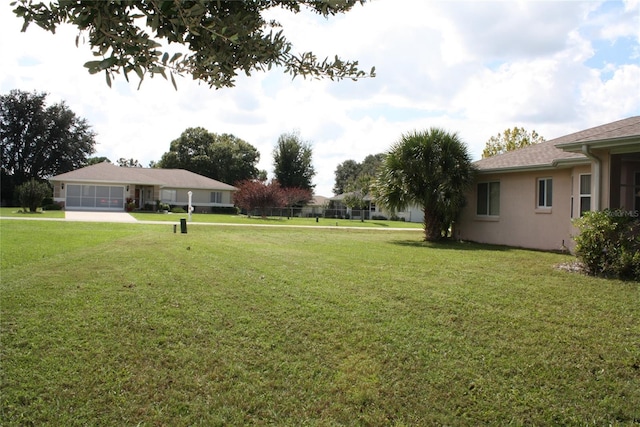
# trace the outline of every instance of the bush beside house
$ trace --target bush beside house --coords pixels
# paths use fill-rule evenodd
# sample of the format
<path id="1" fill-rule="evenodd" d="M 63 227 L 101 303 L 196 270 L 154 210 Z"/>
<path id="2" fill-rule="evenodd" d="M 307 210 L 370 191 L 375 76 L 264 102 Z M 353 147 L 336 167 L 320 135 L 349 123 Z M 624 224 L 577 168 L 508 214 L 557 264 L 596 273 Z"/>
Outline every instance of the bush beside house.
<path id="1" fill-rule="evenodd" d="M 637 211 L 611 210 L 588 212 L 582 217 L 574 221 L 580 232 L 575 238 L 576 244 L 575 252 L 589 274 L 623 279 L 640 281 L 640 222 Z"/>

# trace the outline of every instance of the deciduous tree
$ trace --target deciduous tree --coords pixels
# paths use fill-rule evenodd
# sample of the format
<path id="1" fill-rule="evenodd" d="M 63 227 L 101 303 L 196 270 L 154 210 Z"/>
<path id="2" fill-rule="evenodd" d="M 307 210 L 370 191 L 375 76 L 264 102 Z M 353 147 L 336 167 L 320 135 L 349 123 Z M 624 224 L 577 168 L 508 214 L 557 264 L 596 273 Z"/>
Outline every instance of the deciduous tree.
<path id="1" fill-rule="evenodd" d="M 261 172 L 256 168 L 260 155 L 256 148 L 247 142 L 230 134 L 219 134 L 212 133 L 201 127 L 186 129 L 179 138 L 171 142 L 170 151 L 165 153 L 155 167 L 164 168 L 176 168 L 185 169 L 226 183 L 233 184 L 238 181 L 249 179 L 257 179 Z"/>
<path id="2" fill-rule="evenodd" d="M 337 195 L 347 192 L 349 187 L 353 187 L 361 177 L 366 180 L 366 177 L 374 177 L 376 176 L 384 158 L 384 153 L 372 155 L 366 156 L 364 160 L 360 163 L 350 159 L 338 165 L 335 171 L 335 183 L 333 189 L 334 194 Z"/>
<path id="3" fill-rule="evenodd" d="M 130 158 L 130 159 L 123 158 L 119 158 L 117 162 L 118 166 L 123 167 L 134 167 L 141 168 L 143 167 L 139 162 L 137 159 Z"/>
<path id="4" fill-rule="evenodd" d="M 534 130 L 530 132 L 521 127 L 515 127 L 511 129 L 507 129 L 503 132 L 491 137 L 487 142 L 482 154 L 483 159 L 488 157 L 525 147 L 529 145 L 540 143 L 546 140 Z"/>
<path id="5" fill-rule="evenodd" d="M 271 208 L 280 208 L 286 206 L 286 200 L 282 189 L 277 181 L 273 180 L 270 182 L 255 180 L 244 180 L 235 184 L 237 191 L 234 192 L 233 199 L 236 206 L 247 211 L 248 214 L 256 210 L 260 211 L 262 217 L 266 217 L 266 209 Z"/>
<path id="6" fill-rule="evenodd" d="M 73 170 L 86 165 L 88 156 L 94 152 L 95 135 L 86 120 L 77 116 L 63 102 L 46 106 L 46 93 L 27 92 L 13 89 L 9 94 L 0 96 L 0 131 L 2 170 L 2 198 L 8 202 L 13 201 L 13 189 L 33 178 L 45 179 L 51 176 Z"/>
<path id="7" fill-rule="evenodd" d="M 42 204 L 43 199 L 51 194 L 51 189 L 46 183 L 33 178 L 28 181 L 18 186 L 16 190 L 20 205 L 24 209 L 29 209 L 29 212 L 35 213 Z"/>
<path id="8" fill-rule="evenodd" d="M 130 74 L 136 74 L 141 82 L 146 75 L 169 77 L 176 88 L 174 75 L 189 75 L 215 88 L 234 86 L 237 73 L 249 75 L 257 71 L 265 71 L 273 66 L 282 67 L 286 73 L 305 77 L 338 79 L 374 76 L 374 68 L 368 74 L 358 69 L 358 61 L 344 61 L 339 58 L 319 60 L 312 52 L 294 53 L 292 44 L 286 39 L 279 23 L 265 18 L 264 13 L 273 8 L 281 8 L 297 13 L 304 7 L 325 17 L 349 11 L 355 4 L 365 0 L 318 1 L 314 0 L 272 0 L 268 1 L 210 0 L 171 1 L 151 0 L 85 1 L 52 1 L 48 3 L 31 0 L 18 0 L 13 3 L 15 15 L 24 19 L 23 32 L 32 22 L 53 33 L 60 24 L 71 24 L 80 31 L 75 41 L 87 40 L 96 59 L 84 64 L 91 74 L 104 72 L 109 87 L 115 74 L 122 72 L 127 80 Z M 173 45 L 179 48 L 169 49 Z"/>
<path id="9" fill-rule="evenodd" d="M 92 165 L 104 162 L 107 161 L 105 162 L 111 163 L 111 162 L 107 157 L 101 156 L 99 157 L 91 157 L 87 159 L 87 165 Z"/>
<path id="10" fill-rule="evenodd" d="M 301 140 L 299 134 L 294 132 L 283 134 L 279 137 L 276 147 L 273 152 L 275 179 L 279 182 L 282 187 L 287 188 L 297 187 L 313 191 L 314 186 L 312 180 L 316 173 L 312 163 L 312 148 L 310 144 Z"/>
<path id="11" fill-rule="evenodd" d="M 421 207 L 424 213 L 424 224 L 425 240 L 430 241 L 441 239 L 455 220 L 465 203 L 465 193 L 473 183 L 474 169 L 468 149 L 456 134 L 452 134 L 438 128 L 432 128 L 427 131 L 417 131 L 403 135 L 399 141 L 394 144 L 386 155 L 382 168 L 376 183 L 376 202 L 392 211 L 401 210 L 413 205 Z"/>
<path id="12" fill-rule="evenodd" d="M 297 207 L 301 207 L 307 204 L 312 198 L 312 194 L 310 190 L 297 187 L 290 187 L 288 188 L 282 188 L 283 196 L 285 202 L 285 206 L 289 208 L 291 212 L 289 216 L 293 216 L 293 209 Z"/>

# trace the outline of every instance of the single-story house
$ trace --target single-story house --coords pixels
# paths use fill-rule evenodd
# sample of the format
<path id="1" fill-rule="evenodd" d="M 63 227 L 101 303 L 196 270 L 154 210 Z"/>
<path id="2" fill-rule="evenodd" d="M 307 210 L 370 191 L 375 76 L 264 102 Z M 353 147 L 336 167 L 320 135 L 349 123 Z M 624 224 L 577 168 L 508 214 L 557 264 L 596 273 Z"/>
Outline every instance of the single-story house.
<path id="1" fill-rule="evenodd" d="M 328 206 L 329 200 L 327 197 L 319 195 L 314 195 L 312 199 L 303 207 L 302 206 L 300 215 L 303 217 L 322 217 L 327 206 Z"/>
<path id="2" fill-rule="evenodd" d="M 157 201 L 171 205 L 180 206 L 188 206 L 188 192 L 192 191 L 192 206 L 199 208 L 222 207 L 233 207 L 232 193 L 237 189 L 232 186 L 186 170 L 174 169 L 122 167 L 106 162 L 102 162 L 49 178 L 54 190 L 54 202 L 61 204 L 66 210 L 124 210 L 128 199 L 132 200 L 137 208 L 143 208 L 147 205 L 155 206 Z"/>
<path id="3" fill-rule="evenodd" d="M 577 232 L 572 222 L 586 211 L 597 211 L 607 209 L 622 209 L 635 218 L 640 216 L 640 115 L 585 130 L 537 144 L 477 161 L 478 175 L 474 186 L 467 198 L 467 204 L 455 226 L 455 238 L 485 243 L 546 250 L 573 250 L 575 243 L 572 238 Z"/>
<path id="4" fill-rule="evenodd" d="M 362 198 L 365 203 L 364 209 L 350 208 L 344 204 L 344 199 L 353 193 L 347 192 L 333 197 L 329 199 L 330 205 L 327 209 L 325 215 L 331 217 L 344 217 L 349 216 L 353 219 L 360 219 L 364 214 L 364 219 L 372 219 L 379 216 L 389 219 L 394 216 L 408 222 L 413 222 L 422 223 L 424 216 L 423 210 L 416 206 L 411 206 L 403 211 L 395 212 L 391 212 L 377 205 L 375 199 L 370 195 L 366 195 Z"/>

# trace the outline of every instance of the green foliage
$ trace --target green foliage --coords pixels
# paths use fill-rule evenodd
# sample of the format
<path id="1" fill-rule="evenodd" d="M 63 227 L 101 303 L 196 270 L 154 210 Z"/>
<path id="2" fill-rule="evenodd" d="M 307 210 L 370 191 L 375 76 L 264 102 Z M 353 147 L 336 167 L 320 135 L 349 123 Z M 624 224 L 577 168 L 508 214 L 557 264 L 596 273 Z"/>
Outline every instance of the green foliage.
<path id="1" fill-rule="evenodd" d="M 9 94 L 0 96 L 0 139 L 2 198 L 9 202 L 13 201 L 13 189 L 33 178 L 43 179 L 62 173 L 71 171 L 86 165 L 88 155 L 94 152 L 95 142 L 95 134 L 85 120 L 76 116 L 63 102 L 46 106 L 46 93 L 31 93 L 12 89 Z"/>
<path id="2" fill-rule="evenodd" d="M 17 187 L 16 192 L 22 208 L 25 209 L 29 209 L 29 212 L 33 213 L 37 212 L 38 207 L 42 206 L 43 199 L 51 194 L 51 190 L 48 184 L 34 179 L 32 179 Z"/>
<path id="3" fill-rule="evenodd" d="M 425 240 L 431 241 L 440 239 L 447 236 L 450 226 L 456 219 L 465 204 L 465 194 L 474 181 L 475 169 L 471 162 L 471 157 L 466 146 L 455 133 L 451 134 L 439 128 L 432 128 L 427 131 L 409 133 L 402 136 L 400 140 L 392 146 L 385 158 L 381 171 L 375 184 L 375 198 L 377 203 L 393 212 L 403 210 L 412 205 L 421 207 L 424 213 L 424 222 Z"/>
<path id="4" fill-rule="evenodd" d="M 300 188 L 312 191 L 315 186 L 311 182 L 316 173 L 313 165 L 311 144 L 307 142 L 303 142 L 297 132 L 282 134 L 279 138 L 276 146 L 273 152 L 275 178 L 283 188 Z"/>
<path id="5" fill-rule="evenodd" d="M 123 158 L 119 158 L 116 162 L 118 166 L 123 167 L 134 167 L 141 168 L 143 167 L 139 162 L 137 159 L 130 158 L 130 159 Z"/>
<path id="6" fill-rule="evenodd" d="M 176 213 L 183 214 L 188 212 L 182 207 L 179 206 L 175 206 L 171 208 L 171 212 L 174 213 Z"/>
<path id="7" fill-rule="evenodd" d="M 130 74 L 136 74 L 141 82 L 146 75 L 160 75 L 167 80 L 167 71 L 172 84 L 176 87 L 174 75 L 190 75 L 214 88 L 233 87 L 238 73 L 249 75 L 256 71 L 265 71 L 273 66 L 283 67 L 286 73 L 296 76 L 337 79 L 358 79 L 368 74 L 358 69 L 358 61 L 343 61 L 336 56 L 334 60 L 319 60 L 312 52 L 292 53 L 292 44 L 285 38 L 278 22 L 265 20 L 262 15 L 271 8 L 278 7 L 298 13 L 303 5 L 312 11 L 326 17 L 350 10 L 357 1 L 276 0 L 267 2 L 194 0 L 185 1 L 130 0 L 77 2 L 60 0 L 49 3 L 19 0 L 13 13 L 24 19 L 23 32 L 32 22 L 55 34 L 57 26 L 68 23 L 80 30 L 75 43 L 87 39 L 96 59 L 83 64 L 91 74 L 104 72 L 107 84 L 111 86 L 112 79 L 122 71 L 127 82 Z M 183 49 L 164 49 L 173 44 Z M 368 75 L 374 76 L 376 70 L 372 68 Z"/>
<path id="8" fill-rule="evenodd" d="M 595 212 L 586 212 L 584 216 L 574 221 L 575 226 L 579 229 L 579 234 L 575 237 L 576 245 L 575 251 L 578 258 L 584 265 L 589 273 L 595 275 L 640 281 L 640 222 L 637 211 L 611 210 L 606 210 Z"/>
<path id="9" fill-rule="evenodd" d="M 544 137 L 540 136 L 534 129 L 531 133 L 520 127 L 515 127 L 512 129 L 506 129 L 504 132 L 490 138 L 487 142 L 482 154 L 483 159 L 492 156 L 514 150 L 545 141 Z"/>
<path id="10" fill-rule="evenodd" d="M 91 157 L 87 159 L 87 166 L 101 163 L 107 161 L 105 162 L 111 163 L 111 162 L 108 158 L 104 156 L 99 156 L 101 157 Z"/>
<path id="11" fill-rule="evenodd" d="M 335 171 L 335 183 L 333 189 L 335 195 L 343 194 L 351 189 L 360 180 L 367 180 L 371 181 L 378 173 L 384 159 L 384 153 L 373 155 L 369 155 L 360 163 L 350 159 L 338 165 Z"/>
<path id="12" fill-rule="evenodd" d="M 58 211 L 62 210 L 62 206 L 56 203 L 45 204 L 43 201 L 43 205 L 42 207 L 44 211 Z"/>
<path id="13" fill-rule="evenodd" d="M 225 215 L 238 215 L 239 211 L 237 207 L 230 207 L 216 206 L 212 206 L 210 210 L 212 214 Z"/>
<path id="14" fill-rule="evenodd" d="M 260 155 L 257 149 L 247 142 L 230 134 L 218 134 L 212 133 L 201 127 L 186 129 L 179 138 L 171 142 L 169 152 L 164 153 L 156 167 L 168 169 L 176 168 L 183 169 L 229 184 L 233 184 L 239 181 L 257 178 L 260 172 L 256 166 L 260 159 Z"/>

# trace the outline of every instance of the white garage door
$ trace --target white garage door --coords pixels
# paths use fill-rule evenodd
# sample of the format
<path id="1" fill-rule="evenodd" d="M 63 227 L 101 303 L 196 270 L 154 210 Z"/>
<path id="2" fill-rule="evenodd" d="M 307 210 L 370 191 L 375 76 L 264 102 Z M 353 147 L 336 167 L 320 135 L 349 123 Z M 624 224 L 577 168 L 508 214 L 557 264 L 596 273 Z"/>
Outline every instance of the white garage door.
<path id="1" fill-rule="evenodd" d="M 124 210 L 124 186 L 118 186 L 82 185 L 67 184 L 65 208 L 76 209 L 101 209 Z"/>

